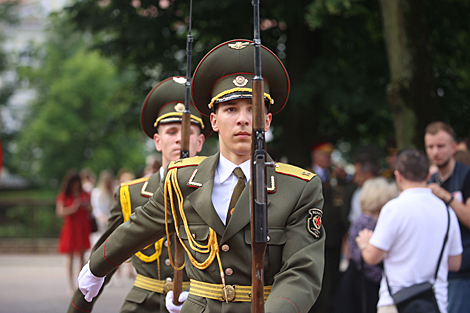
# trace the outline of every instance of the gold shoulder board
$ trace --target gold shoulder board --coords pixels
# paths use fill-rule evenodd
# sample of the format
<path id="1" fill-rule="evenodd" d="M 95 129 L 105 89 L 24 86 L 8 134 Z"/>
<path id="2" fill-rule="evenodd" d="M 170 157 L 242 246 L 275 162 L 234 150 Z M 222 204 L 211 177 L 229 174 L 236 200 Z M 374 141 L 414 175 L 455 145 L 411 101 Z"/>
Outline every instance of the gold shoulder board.
<path id="1" fill-rule="evenodd" d="M 275 169 L 276 173 L 284 174 L 287 175 L 299 178 L 306 181 L 310 181 L 312 178 L 316 176 L 317 175 L 301 168 L 292 165 L 280 163 L 276 163 L 275 165 Z"/>
<path id="2" fill-rule="evenodd" d="M 184 159 L 180 159 L 175 161 L 170 162 L 168 169 L 179 168 L 191 166 L 196 166 L 200 164 L 206 157 L 201 156 L 197 156 L 195 157 L 188 158 Z"/>
<path id="3" fill-rule="evenodd" d="M 149 179 L 150 176 L 146 176 L 148 177 L 144 177 L 127 182 L 121 183 L 121 187 L 133 185 L 140 183 L 145 182 Z"/>

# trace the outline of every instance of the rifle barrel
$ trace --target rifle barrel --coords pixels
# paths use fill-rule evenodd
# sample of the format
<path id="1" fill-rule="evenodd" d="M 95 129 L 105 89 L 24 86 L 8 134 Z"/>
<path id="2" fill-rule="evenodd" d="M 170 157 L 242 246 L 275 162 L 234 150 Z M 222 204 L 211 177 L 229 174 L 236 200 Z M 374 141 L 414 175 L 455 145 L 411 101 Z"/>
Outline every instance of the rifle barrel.
<path id="1" fill-rule="evenodd" d="M 190 103 L 191 81 L 191 68 L 192 46 L 193 38 L 191 34 L 192 20 L 192 0 L 190 0 L 190 6 L 189 23 L 186 48 L 187 60 L 185 90 L 185 107 L 182 118 L 181 127 L 181 141 L 180 158 L 184 159 L 189 157 L 190 135 L 191 113 L 189 107 Z M 182 270 L 174 269 L 173 282 L 173 304 L 178 305 L 182 304 L 177 300 L 182 291 L 183 275 Z M 175 238 L 175 267 L 179 268 L 183 266 L 184 262 L 184 250 L 176 235 Z"/>

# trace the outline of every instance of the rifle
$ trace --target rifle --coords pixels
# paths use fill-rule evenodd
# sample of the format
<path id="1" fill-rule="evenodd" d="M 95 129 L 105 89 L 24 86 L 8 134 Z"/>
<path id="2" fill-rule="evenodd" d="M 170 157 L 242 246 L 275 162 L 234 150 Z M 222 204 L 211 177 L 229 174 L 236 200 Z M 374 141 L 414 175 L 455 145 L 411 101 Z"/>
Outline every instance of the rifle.
<path id="1" fill-rule="evenodd" d="M 191 81 L 191 66 L 192 46 L 193 38 L 191 33 L 192 17 L 192 0 L 190 0 L 190 5 L 189 26 L 188 30 L 186 51 L 187 55 L 187 63 L 185 88 L 185 108 L 183 112 L 181 125 L 180 158 L 183 159 L 189 157 L 189 152 L 191 113 L 189 107 L 190 103 Z M 176 235 L 175 237 L 175 266 L 173 278 L 173 304 L 178 305 L 182 304 L 177 300 L 182 291 L 183 270 L 184 262 L 184 250 Z"/>
<path id="2" fill-rule="evenodd" d="M 252 253 L 252 280 L 251 313 L 264 313 L 264 259 L 267 242 L 267 211 L 266 166 L 272 166 L 275 164 L 266 162 L 265 131 L 265 117 L 266 115 L 264 101 L 264 81 L 261 74 L 261 46 L 260 31 L 259 0 L 252 0 L 254 11 L 254 72 L 252 96 L 252 128 L 251 170 L 250 197 L 251 201 L 251 231 Z"/>

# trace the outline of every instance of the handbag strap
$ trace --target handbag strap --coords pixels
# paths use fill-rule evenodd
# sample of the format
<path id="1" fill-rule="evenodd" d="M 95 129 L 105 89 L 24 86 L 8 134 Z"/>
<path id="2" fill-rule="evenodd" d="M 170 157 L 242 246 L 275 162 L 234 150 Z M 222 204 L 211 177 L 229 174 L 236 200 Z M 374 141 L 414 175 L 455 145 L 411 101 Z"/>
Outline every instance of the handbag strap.
<path id="1" fill-rule="evenodd" d="M 446 243 L 448 239 L 448 235 L 450 226 L 450 215 L 448 206 L 446 203 L 446 209 L 448 217 L 447 229 L 446 232 L 444 239 L 443 245 L 441 250 L 434 277 L 434 282 L 436 281 L 438 274 L 438 272 L 442 258 Z M 389 292 L 392 297 L 392 294 L 388 279 L 385 273 L 385 266 L 384 269 L 384 275 Z"/>
<path id="2" fill-rule="evenodd" d="M 435 273 L 434 278 L 435 281 L 437 279 L 439 267 L 441 262 L 445 246 L 448 239 L 449 230 L 450 226 L 450 215 L 448 205 L 446 205 L 446 208 L 448 216 L 447 230 L 446 233 L 444 240 L 443 246 L 440 253 L 439 259 Z"/>

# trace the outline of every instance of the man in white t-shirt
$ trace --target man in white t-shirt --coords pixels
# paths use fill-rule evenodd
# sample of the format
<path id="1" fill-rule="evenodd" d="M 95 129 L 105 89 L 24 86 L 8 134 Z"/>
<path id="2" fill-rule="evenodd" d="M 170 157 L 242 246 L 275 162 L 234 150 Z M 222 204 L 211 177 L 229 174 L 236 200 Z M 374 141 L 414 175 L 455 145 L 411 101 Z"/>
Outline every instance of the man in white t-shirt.
<path id="1" fill-rule="evenodd" d="M 429 162 L 424 153 L 414 149 L 408 149 L 398 154 L 395 166 L 396 182 L 401 191 L 399 197 L 388 202 L 382 209 L 374 232 L 366 229 L 360 232 L 356 240 L 361 250 L 364 261 L 370 264 L 376 264 L 383 260 L 385 272 L 393 294 L 406 287 L 427 281 L 434 283 L 435 293 L 441 312 L 447 312 L 447 277 L 448 271 L 457 271 L 460 267 L 461 262 L 462 246 L 457 217 L 451 209 L 449 235 L 441 261 L 436 282 L 434 282 L 434 276 L 447 229 L 447 218 L 446 206 L 443 201 L 436 197 L 427 186 Z M 388 313 L 397 312 L 384 277 L 381 282 L 378 305 L 378 313 Z"/>

